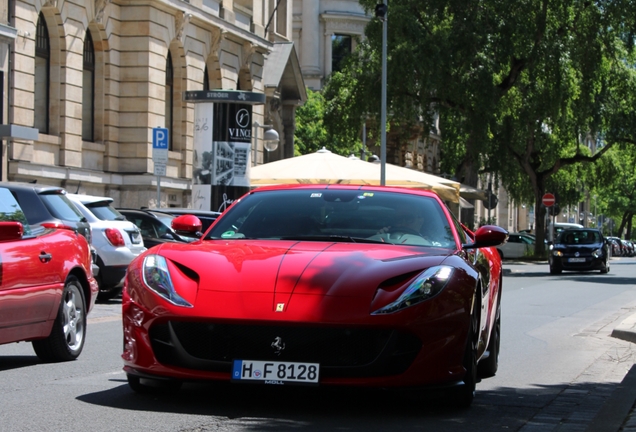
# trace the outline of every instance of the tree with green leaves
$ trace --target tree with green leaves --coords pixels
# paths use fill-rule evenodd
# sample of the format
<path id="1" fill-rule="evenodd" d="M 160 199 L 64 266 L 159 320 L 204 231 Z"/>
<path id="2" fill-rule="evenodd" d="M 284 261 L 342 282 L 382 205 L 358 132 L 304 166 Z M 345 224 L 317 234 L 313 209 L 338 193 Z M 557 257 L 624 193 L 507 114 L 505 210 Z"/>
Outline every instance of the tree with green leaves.
<path id="1" fill-rule="evenodd" d="M 328 133 L 323 120 L 325 114 L 326 104 L 324 96 L 319 92 L 307 89 L 308 98 L 306 103 L 295 111 L 296 127 L 294 135 L 295 155 L 300 155 L 312 153 L 317 151 L 324 147 L 334 153 L 344 156 L 348 156 L 352 154 L 358 154 L 361 148 L 361 142 L 359 133 L 357 137 L 354 132 L 343 140 L 341 134 L 330 134 Z"/>
<path id="2" fill-rule="evenodd" d="M 604 219 L 611 218 L 619 223 L 612 234 L 622 235 L 627 239 L 631 238 L 632 221 L 636 212 L 636 151 L 635 147 L 617 146 L 608 151 L 606 155 L 594 165 L 592 173 L 595 180 L 594 187 L 591 192 L 591 196 L 597 196 L 597 208 L 596 213 L 605 215 Z"/>
<path id="3" fill-rule="evenodd" d="M 516 201 L 531 196 L 536 208 L 537 254 L 543 255 L 545 208 L 541 206 L 541 199 L 552 177 L 564 167 L 597 160 L 615 144 L 636 143 L 635 86 L 633 44 L 636 25 L 636 0 L 593 1 L 571 0 L 537 0 L 515 1 L 487 0 L 402 0 L 388 3 L 388 99 L 387 114 L 393 128 L 408 128 L 420 123 L 425 131 L 432 129 L 434 113 L 439 114 L 442 137 L 442 171 L 453 173 L 462 182 L 476 187 L 479 173 L 495 172 Z M 366 36 L 341 72 L 331 76 L 324 93 L 329 108 L 324 112 L 327 131 L 359 130 L 361 119 L 369 115 L 380 118 L 381 22 L 373 19 L 366 28 Z M 376 0 L 359 0 L 369 10 L 373 10 Z M 594 154 L 589 152 L 587 136 L 598 148 Z"/>

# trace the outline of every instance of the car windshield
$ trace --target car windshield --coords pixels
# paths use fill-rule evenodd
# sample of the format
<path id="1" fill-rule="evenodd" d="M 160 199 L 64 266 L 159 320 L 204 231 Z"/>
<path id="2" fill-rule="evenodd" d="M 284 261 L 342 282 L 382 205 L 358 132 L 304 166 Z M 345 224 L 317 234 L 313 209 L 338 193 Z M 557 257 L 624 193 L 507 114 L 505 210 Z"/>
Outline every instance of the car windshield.
<path id="1" fill-rule="evenodd" d="M 301 189 L 255 192 L 234 203 L 207 235 L 205 239 L 273 239 L 385 243 L 456 248 L 455 239 L 450 225 L 441 205 L 433 198 L 399 193 L 353 190 Z"/>
<path id="2" fill-rule="evenodd" d="M 123 220 L 127 219 L 108 202 L 102 201 L 101 202 L 89 203 L 84 204 L 98 219 L 108 221 L 119 220 Z"/>
<path id="3" fill-rule="evenodd" d="M 598 231 L 590 230 L 564 230 L 561 234 L 560 238 L 560 242 L 567 245 L 590 244 L 601 243 L 601 236 Z"/>
<path id="4" fill-rule="evenodd" d="M 166 228 L 171 227 L 172 220 L 176 217 L 173 215 L 168 214 L 159 212 L 152 212 L 152 213 Z"/>

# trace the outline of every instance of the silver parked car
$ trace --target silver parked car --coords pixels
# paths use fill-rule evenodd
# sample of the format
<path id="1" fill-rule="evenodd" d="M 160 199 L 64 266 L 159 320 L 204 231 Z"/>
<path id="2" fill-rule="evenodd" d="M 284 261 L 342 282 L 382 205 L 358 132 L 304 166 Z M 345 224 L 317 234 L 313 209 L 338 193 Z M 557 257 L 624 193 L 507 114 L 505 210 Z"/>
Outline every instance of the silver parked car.
<path id="1" fill-rule="evenodd" d="M 532 236 L 525 233 L 510 233 L 507 242 L 496 247 L 501 259 L 520 258 L 530 255 L 534 252 L 535 238 Z"/>
<path id="2" fill-rule="evenodd" d="M 67 194 L 69 198 L 86 218 L 92 229 L 92 243 L 97 253 L 97 264 L 100 270 L 97 279 L 100 288 L 98 296 L 98 300 L 108 300 L 120 294 L 127 268 L 131 261 L 142 252 L 146 250 L 139 228 L 128 220 L 112 206 L 113 199 L 108 197 L 72 194 Z"/>

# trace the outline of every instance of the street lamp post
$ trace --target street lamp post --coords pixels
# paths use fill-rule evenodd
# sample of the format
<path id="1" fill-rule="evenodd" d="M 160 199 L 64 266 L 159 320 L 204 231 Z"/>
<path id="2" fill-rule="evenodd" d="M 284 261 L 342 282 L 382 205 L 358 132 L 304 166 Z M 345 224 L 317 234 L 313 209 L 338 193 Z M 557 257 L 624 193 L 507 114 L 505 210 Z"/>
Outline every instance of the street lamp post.
<path id="1" fill-rule="evenodd" d="M 381 172 L 380 184 L 384 186 L 386 182 L 386 130 L 387 80 L 387 18 L 388 6 L 384 3 L 378 3 L 375 8 L 375 16 L 379 18 L 382 22 L 382 66 L 381 89 Z"/>
<path id="2" fill-rule="evenodd" d="M 254 120 L 253 124 L 254 128 L 254 142 L 252 151 L 253 155 L 253 160 L 252 165 L 256 167 L 256 162 L 258 138 L 258 134 L 259 128 L 264 129 L 263 140 L 263 145 L 266 151 L 270 152 L 276 150 L 278 146 L 280 140 L 278 132 L 274 128 L 273 130 L 273 125 L 262 125 Z"/>

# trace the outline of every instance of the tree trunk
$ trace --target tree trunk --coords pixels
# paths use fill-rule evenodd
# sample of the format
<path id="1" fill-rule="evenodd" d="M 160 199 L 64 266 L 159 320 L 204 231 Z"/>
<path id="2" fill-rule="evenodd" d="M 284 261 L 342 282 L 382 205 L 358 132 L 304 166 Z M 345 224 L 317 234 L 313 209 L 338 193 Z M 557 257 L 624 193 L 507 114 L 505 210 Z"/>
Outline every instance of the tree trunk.
<path id="1" fill-rule="evenodd" d="M 630 213 L 626 210 L 623 214 L 620 225 L 617 232 L 617 237 L 622 238 L 624 238 L 623 235 L 624 230 L 627 224 L 627 222 Z"/>
<path id="2" fill-rule="evenodd" d="M 466 143 L 466 148 L 467 150 L 466 155 L 456 170 L 456 177 L 460 183 L 466 184 L 466 185 L 477 188 L 478 186 L 478 172 L 479 166 L 477 165 L 479 160 L 478 155 L 472 154 L 474 145 L 472 145 L 473 140 L 470 136 Z M 461 213 L 462 222 L 468 227 L 475 229 L 477 224 L 475 220 L 475 214 L 473 209 L 466 209 L 466 212 Z"/>

